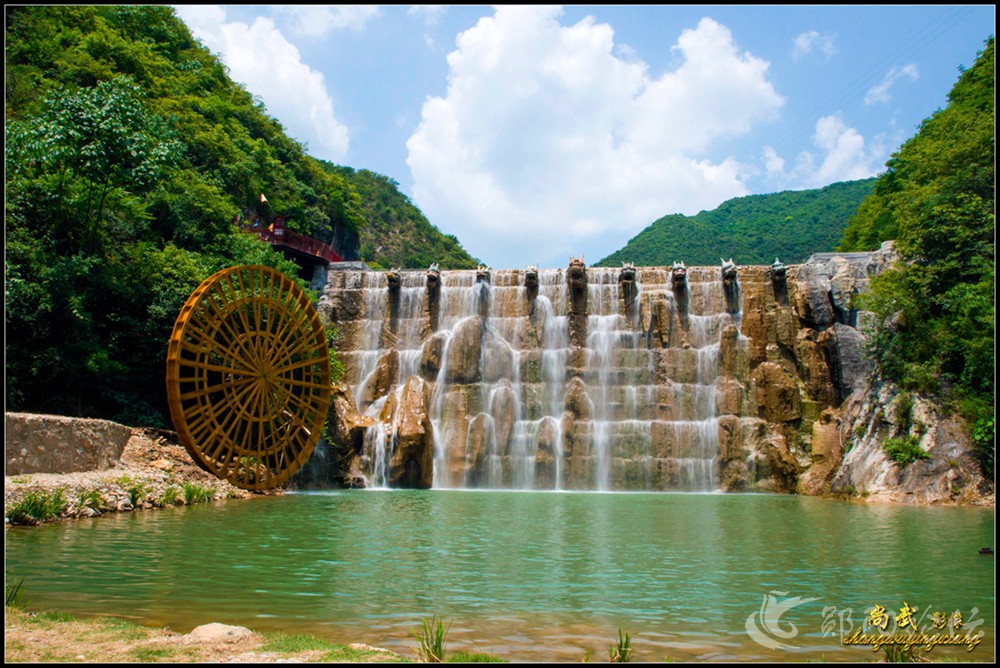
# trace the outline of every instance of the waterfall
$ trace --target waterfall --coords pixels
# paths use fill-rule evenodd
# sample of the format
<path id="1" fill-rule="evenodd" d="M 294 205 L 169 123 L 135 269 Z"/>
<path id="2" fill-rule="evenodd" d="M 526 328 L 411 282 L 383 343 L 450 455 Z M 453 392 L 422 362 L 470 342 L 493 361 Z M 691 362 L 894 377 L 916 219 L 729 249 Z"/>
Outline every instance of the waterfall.
<path id="1" fill-rule="evenodd" d="M 566 269 L 444 271 L 431 292 L 423 272 L 401 272 L 389 282 L 383 273 L 365 274 L 351 348 L 344 355 L 347 376 L 361 411 L 376 419 L 365 435 L 366 477 L 371 487 L 387 487 L 403 384 L 412 376 L 422 376 L 429 388 L 426 408 L 433 444 L 433 487 L 450 488 L 716 491 L 719 487 L 719 394 L 721 334 L 726 327 L 739 327 L 738 285 L 724 285 L 717 268 L 690 268 L 682 290 L 664 268 L 640 268 L 626 278 L 618 269 L 586 268 L 586 293 L 570 292 Z"/>

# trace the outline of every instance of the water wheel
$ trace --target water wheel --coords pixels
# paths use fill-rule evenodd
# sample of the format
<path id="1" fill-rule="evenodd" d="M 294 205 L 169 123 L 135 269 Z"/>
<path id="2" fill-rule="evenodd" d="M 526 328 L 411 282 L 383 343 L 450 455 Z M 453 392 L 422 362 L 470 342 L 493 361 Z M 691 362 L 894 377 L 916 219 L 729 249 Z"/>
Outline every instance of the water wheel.
<path id="1" fill-rule="evenodd" d="M 178 316 L 168 346 L 166 378 L 170 413 L 180 439 L 196 463 L 206 470 L 244 489 L 269 489 L 286 481 L 309 459 L 322 432 L 331 396 L 329 354 L 325 331 L 307 294 L 289 278 L 268 266 L 240 266 L 220 271 L 205 280 L 189 297 Z"/>

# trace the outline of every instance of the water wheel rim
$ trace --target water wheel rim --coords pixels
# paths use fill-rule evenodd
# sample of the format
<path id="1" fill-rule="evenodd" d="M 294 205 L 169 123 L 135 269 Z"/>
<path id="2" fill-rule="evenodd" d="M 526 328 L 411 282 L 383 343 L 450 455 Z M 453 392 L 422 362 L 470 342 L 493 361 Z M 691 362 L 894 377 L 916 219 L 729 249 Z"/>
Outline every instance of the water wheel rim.
<path id="1" fill-rule="evenodd" d="M 309 297 L 296 283 L 273 267 L 248 265 L 224 269 L 209 277 L 188 297 L 176 321 L 168 347 L 166 382 L 171 417 L 181 442 L 197 465 L 241 488 L 256 490 L 270 489 L 285 482 L 307 462 L 322 434 L 331 398 L 329 349 L 324 328 Z"/>

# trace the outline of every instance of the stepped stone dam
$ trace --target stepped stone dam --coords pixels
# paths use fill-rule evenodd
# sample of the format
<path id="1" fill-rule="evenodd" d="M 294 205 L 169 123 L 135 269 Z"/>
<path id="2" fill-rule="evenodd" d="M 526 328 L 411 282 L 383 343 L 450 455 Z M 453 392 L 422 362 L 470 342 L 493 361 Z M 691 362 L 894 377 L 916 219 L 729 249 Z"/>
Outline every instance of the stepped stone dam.
<path id="1" fill-rule="evenodd" d="M 338 469 L 341 482 L 349 486 L 552 490 L 787 491 L 830 484 L 842 457 L 841 405 L 870 371 L 863 354 L 864 338 L 851 299 L 888 260 L 882 252 L 820 256 L 795 266 L 701 266 L 594 268 L 574 258 L 566 269 L 427 271 L 330 271 L 317 308 L 340 331 L 334 345 L 345 370 L 333 402 L 325 446 L 313 456 Z"/>

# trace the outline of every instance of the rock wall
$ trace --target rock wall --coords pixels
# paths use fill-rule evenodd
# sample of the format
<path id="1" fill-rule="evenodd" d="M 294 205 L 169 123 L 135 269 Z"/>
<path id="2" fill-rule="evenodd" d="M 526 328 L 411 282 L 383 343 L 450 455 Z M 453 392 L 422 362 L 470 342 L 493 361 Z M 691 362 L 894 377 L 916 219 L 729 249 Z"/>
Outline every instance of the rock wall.
<path id="1" fill-rule="evenodd" d="M 132 434 L 132 429 L 119 424 L 103 420 L 8 412 L 5 416 L 5 474 L 9 476 L 37 473 L 64 473 L 84 471 L 98 471 L 112 468 L 119 459 L 125 446 Z"/>
<path id="2" fill-rule="evenodd" d="M 866 288 L 869 278 L 895 259 L 890 243 L 875 253 L 819 254 L 798 266 L 698 267 L 594 269 L 573 258 L 567 270 L 448 272 L 332 272 L 319 304 L 320 313 L 339 327 L 338 349 L 356 404 L 342 411 L 368 419 L 363 435 L 334 440 L 357 483 L 377 486 L 764 491 L 812 494 L 904 488 L 921 501 L 945 500 L 979 485 L 957 436 L 962 430 L 926 416 L 920 442 L 935 458 L 901 469 L 895 462 L 876 462 L 887 430 L 857 426 L 876 423 L 881 399 L 867 387 L 873 370 L 863 354 L 869 314 L 858 311 L 853 298 Z"/>

